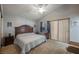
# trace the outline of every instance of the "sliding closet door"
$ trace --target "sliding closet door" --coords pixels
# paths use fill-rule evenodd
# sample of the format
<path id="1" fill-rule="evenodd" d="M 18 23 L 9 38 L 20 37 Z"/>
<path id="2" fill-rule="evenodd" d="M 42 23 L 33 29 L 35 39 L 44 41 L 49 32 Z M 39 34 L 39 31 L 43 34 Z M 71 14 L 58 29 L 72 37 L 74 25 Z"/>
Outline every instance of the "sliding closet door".
<path id="1" fill-rule="evenodd" d="M 59 41 L 61 41 L 67 43 L 68 43 L 69 39 L 69 20 L 68 19 L 66 20 L 59 20 Z"/>
<path id="2" fill-rule="evenodd" d="M 52 21 L 50 22 L 51 26 L 51 39 L 58 40 L 58 33 L 57 35 L 58 31 L 58 21 Z"/>

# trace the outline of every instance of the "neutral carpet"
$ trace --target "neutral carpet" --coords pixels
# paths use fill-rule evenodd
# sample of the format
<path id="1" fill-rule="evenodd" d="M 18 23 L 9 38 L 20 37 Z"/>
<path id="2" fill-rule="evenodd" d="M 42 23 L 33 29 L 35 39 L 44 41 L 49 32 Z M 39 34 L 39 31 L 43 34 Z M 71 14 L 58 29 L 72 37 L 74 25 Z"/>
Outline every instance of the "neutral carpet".
<path id="1" fill-rule="evenodd" d="M 65 43 L 64 43 L 53 40 L 51 40 L 49 39 L 48 41 L 35 48 L 30 51 L 30 54 L 71 54 L 71 52 L 68 52 L 66 48 L 70 45 Z"/>
<path id="2" fill-rule="evenodd" d="M 0 54 L 19 54 L 21 50 L 19 46 L 13 44 L 0 48 Z"/>
<path id="3" fill-rule="evenodd" d="M 30 54 L 72 54 L 74 52 L 71 52 L 72 48 L 69 48 L 69 46 L 74 46 L 72 45 L 71 45 L 64 43 L 53 40 L 49 40 L 51 39 L 48 40 L 42 44 L 41 44 L 38 46 L 32 49 L 29 53 Z M 14 45 L 8 45 L 10 46 L 3 47 L 0 49 L 0 53 L 7 54 L 16 54 L 20 53 L 21 49 L 16 45 L 12 44 Z M 77 47 L 76 45 L 75 47 Z M 69 50 L 68 51 L 68 49 L 69 49 Z M 78 50 L 78 49 L 77 48 L 77 50 Z M 70 50 L 70 53 L 69 51 Z M 76 52 L 77 52 L 77 51 L 76 50 Z"/>

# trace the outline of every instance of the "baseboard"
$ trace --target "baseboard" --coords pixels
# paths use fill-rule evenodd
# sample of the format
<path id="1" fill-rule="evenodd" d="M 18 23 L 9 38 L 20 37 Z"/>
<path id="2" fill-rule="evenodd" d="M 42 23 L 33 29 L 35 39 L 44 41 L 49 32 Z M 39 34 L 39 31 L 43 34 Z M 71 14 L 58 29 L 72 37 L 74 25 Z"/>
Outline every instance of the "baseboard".
<path id="1" fill-rule="evenodd" d="M 74 45 L 79 46 L 79 43 L 77 42 L 70 41 L 69 44 L 70 44 Z"/>

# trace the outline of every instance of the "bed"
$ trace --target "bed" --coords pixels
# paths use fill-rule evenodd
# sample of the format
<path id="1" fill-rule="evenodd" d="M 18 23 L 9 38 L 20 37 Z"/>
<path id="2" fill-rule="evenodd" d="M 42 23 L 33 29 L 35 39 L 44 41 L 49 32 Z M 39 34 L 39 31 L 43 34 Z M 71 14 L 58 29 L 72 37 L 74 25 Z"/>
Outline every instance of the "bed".
<path id="1" fill-rule="evenodd" d="M 43 35 L 41 35 L 33 33 L 33 28 L 31 26 L 25 25 L 21 25 L 23 26 L 15 27 L 15 34 L 16 40 L 15 38 L 14 44 L 17 44 L 21 49 L 21 53 L 25 54 L 26 53 L 27 53 L 33 48 L 37 46 L 46 41 L 46 37 Z"/>

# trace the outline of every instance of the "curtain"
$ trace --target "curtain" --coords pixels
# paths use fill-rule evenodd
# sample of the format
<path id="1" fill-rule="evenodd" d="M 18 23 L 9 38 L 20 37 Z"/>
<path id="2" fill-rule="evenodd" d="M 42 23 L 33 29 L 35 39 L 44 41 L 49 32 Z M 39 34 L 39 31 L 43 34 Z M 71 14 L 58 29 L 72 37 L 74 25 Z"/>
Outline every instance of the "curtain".
<path id="1" fill-rule="evenodd" d="M 47 32 L 50 33 L 50 23 L 51 22 L 47 21 Z"/>
<path id="2" fill-rule="evenodd" d="M 40 32 L 42 32 L 42 22 L 40 22 Z"/>

